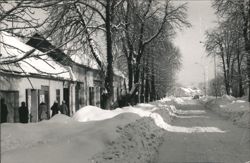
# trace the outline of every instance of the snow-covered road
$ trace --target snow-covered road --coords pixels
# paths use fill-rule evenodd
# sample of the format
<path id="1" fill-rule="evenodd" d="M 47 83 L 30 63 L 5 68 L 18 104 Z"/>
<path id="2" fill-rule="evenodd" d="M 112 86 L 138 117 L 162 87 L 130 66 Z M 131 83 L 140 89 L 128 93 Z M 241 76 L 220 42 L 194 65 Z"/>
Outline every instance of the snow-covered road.
<path id="1" fill-rule="evenodd" d="M 220 117 L 209 109 L 205 109 L 203 105 L 204 101 L 198 101 L 188 98 L 166 97 L 166 98 L 153 102 L 147 104 L 143 103 L 113 110 L 103 110 L 94 106 L 87 106 L 82 108 L 71 117 L 59 114 L 50 119 L 37 123 L 30 123 L 26 124 L 16 123 L 7 123 L 1 124 L 1 155 L 0 162 L 5 163 L 72 163 L 146 163 L 191 162 L 207 162 L 244 163 L 250 161 L 250 129 L 237 127 L 231 120 L 226 120 Z M 242 103 L 226 100 L 226 102 L 220 103 L 213 101 L 213 104 L 228 104 L 232 110 L 239 110 Z M 248 105 L 244 103 L 247 112 Z M 218 106 L 216 105 L 205 105 L 208 106 Z"/>
<path id="2" fill-rule="evenodd" d="M 159 150 L 158 163 L 179 162 L 217 162 L 238 163 L 242 163 L 246 162 L 250 160 L 250 130 L 245 128 L 240 128 L 233 124 L 232 122 L 225 120 L 217 115 L 210 111 L 205 109 L 198 101 L 192 100 L 187 100 L 181 105 L 176 105 L 177 110 L 180 110 L 179 115 L 171 124 L 175 126 L 191 127 L 195 126 L 206 127 L 215 127 L 226 132 L 222 133 L 216 132 L 206 132 L 204 133 L 200 132 L 186 133 L 170 132 L 166 131 L 166 133 L 164 137 L 164 141 Z"/>

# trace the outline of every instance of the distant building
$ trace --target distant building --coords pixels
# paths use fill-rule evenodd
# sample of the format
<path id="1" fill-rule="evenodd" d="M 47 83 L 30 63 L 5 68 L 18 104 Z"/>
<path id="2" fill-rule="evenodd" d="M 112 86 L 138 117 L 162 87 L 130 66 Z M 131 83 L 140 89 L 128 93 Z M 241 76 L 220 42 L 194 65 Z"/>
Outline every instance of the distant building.
<path id="1" fill-rule="evenodd" d="M 181 87 L 177 87 L 176 89 L 175 87 L 174 96 L 179 97 L 192 97 L 196 95 L 202 95 L 202 91 L 196 88 L 189 88 Z"/>

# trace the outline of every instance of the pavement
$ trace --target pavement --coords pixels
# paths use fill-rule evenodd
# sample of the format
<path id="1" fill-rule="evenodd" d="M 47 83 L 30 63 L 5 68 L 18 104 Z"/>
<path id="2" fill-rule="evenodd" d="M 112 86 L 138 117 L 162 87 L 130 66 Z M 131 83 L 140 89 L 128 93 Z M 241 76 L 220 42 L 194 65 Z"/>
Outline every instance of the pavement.
<path id="1" fill-rule="evenodd" d="M 241 128 L 233 124 L 233 122 L 226 120 L 214 113 L 209 110 L 206 110 L 205 107 L 196 100 L 185 100 L 184 104 L 176 106 L 176 108 L 182 111 L 177 118 L 175 118 L 171 125 L 185 127 L 215 127 L 226 132 L 223 133 L 213 132 L 200 133 L 202 132 L 187 133 L 179 132 L 170 132 L 166 131 L 163 144 L 160 146 L 158 158 L 157 163 L 194 163 L 198 162 L 209 163 L 245 163 L 250 161 L 250 129 L 245 128 Z"/>

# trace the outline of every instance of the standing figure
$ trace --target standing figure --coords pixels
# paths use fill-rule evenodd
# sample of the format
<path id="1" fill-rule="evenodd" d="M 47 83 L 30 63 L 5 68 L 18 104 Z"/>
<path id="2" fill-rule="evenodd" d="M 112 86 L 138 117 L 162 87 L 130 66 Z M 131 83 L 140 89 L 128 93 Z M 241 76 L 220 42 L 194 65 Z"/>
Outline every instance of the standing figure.
<path id="1" fill-rule="evenodd" d="M 5 99 L 3 98 L 1 98 L 1 111 L 0 109 L 1 115 L 1 123 L 3 123 L 7 122 L 8 111 L 7 106 L 5 103 Z"/>
<path id="2" fill-rule="evenodd" d="M 28 123 L 29 116 L 28 118 L 29 113 L 28 109 L 25 105 L 25 102 L 22 102 L 21 104 L 21 108 L 20 106 L 18 110 L 19 112 L 19 116 L 21 124 L 22 123 Z"/>
<path id="3" fill-rule="evenodd" d="M 39 105 L 38 110 L 38 117 L 39 121 L 41 121 L 45 119 L 47 119 L 48 115 L 46 114 L 48 114 L 47 109 L 47 105 L 43 102 L 42 101 Z"/>
<path id="4" fill-rule="evenodd" d="M 60 106 L 60 112 L 63 114 L 68 115 L 69 111 L 68 112 L 68 108 L 64 100 L 63 100 L 61 105 Z"/>
<path id="5" fill-rule="evenodd" d="M 57 101 L 54 101 L 54 103 L 52 107 L 51 106 L 52 113 L 52 117 L 57 114 L 58 114 L 59 110 L 59 106 Z"/>

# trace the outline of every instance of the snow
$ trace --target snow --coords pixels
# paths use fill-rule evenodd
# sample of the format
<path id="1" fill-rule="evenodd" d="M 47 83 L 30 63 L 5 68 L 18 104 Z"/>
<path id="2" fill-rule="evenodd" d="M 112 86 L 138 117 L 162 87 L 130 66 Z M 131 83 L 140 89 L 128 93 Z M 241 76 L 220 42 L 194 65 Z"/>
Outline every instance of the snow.
<path id="1" fill-rule="evenodd" d="M 18 65 L 16 64 L 1 65 L 0 68 L 7 71 L 12 72 L 10 73 L 16 72 L 22 75 L 36 74 L 57 77 L 62 78 L 70 80 L 72 79 L 74 80 L 73 74 L 71 74 L 71 71 L 69 67 L 65 67 L 60 64 L 56 62 L 50 57 L 38 50 L 36 50 L 29 56 L 31 57 L 26 58 L 21 61 L 18 62 Z M 12 36 L 8 33 L 2 31 L 1 33 L 0 31 L 0 42 L 2 42 L 0 45 L 0 49 L 1 53 L 0 60 L 3 61 L 8 61 L 11 57 L 11 59 L 15 59 L 23 57 L 26 53 L 33 50 L 32 46 L 27 45 L 16 38 Z"/>
<path id="2" fill-rule="evenodd" d="M 113 110 L 103 110 L 95 106 L 86 106 L 77 111 L 72 118 L 61 114 L 56 115 L 52 118 L 38 123 L 23 124 L 17 123 L 6 123 L 1 125 L 1 147 L 2 163 L 12 163 L 17 161 L 21 163 L 45 162 L 52 163 L 58 162 L 62 163 L 75 162 L 93 162 L 97 163 L 114 162 L 154 162 L 157 155 L 159 145 L 162 143 L 164 134 L 168 132 L 187 133 L 202 133 L 206 132 L 219 133 L 227 132 L 214 127 L 198 127 L 200 126 L 186 127 L 171 125 L 171 120 L 176 116 L 182 117 L 182 115 L 191 113 L 200 116 L 203 112 L 199 110 L 192 110 L 189 112 L 177 109 L 172 104 L 176 101 L 181 101 L 185 103 L 184 99 L 171 97 L 147 104 L 142 103 L 135 106 L 130 106 Z"/>
<path id="3" fill-rule="evenodd" d="M 184 103 L 183 99 L 179 98 L 175 98 L 174 101 L 178 104 L 183 104 Z"/>
<path id="4" fill-rule="evenodd" d="M 201 90 L 196 88 L 182 87 L 178 87 L 177 89 L 176 87 L 175 94 L 177 97 L 191 97 L 195 95 L 201 95 L 202 93 L 202 91 Z"/>
<path id="5" fill-rule="evenodd" d="M 202 100 L 205 104 L 207 108 L 212 110 L 219 114 L 221 116 L 231 120 L 235 123 L 243 127 L 245 127 L 250 128 L 250 103 L 246 101 L 244 97 L 240 99 L 235 98 L 231 96 L 225 95 L 223 95 L 223 96 L 217 99 L 213 98 L 202 99 Z"/>

